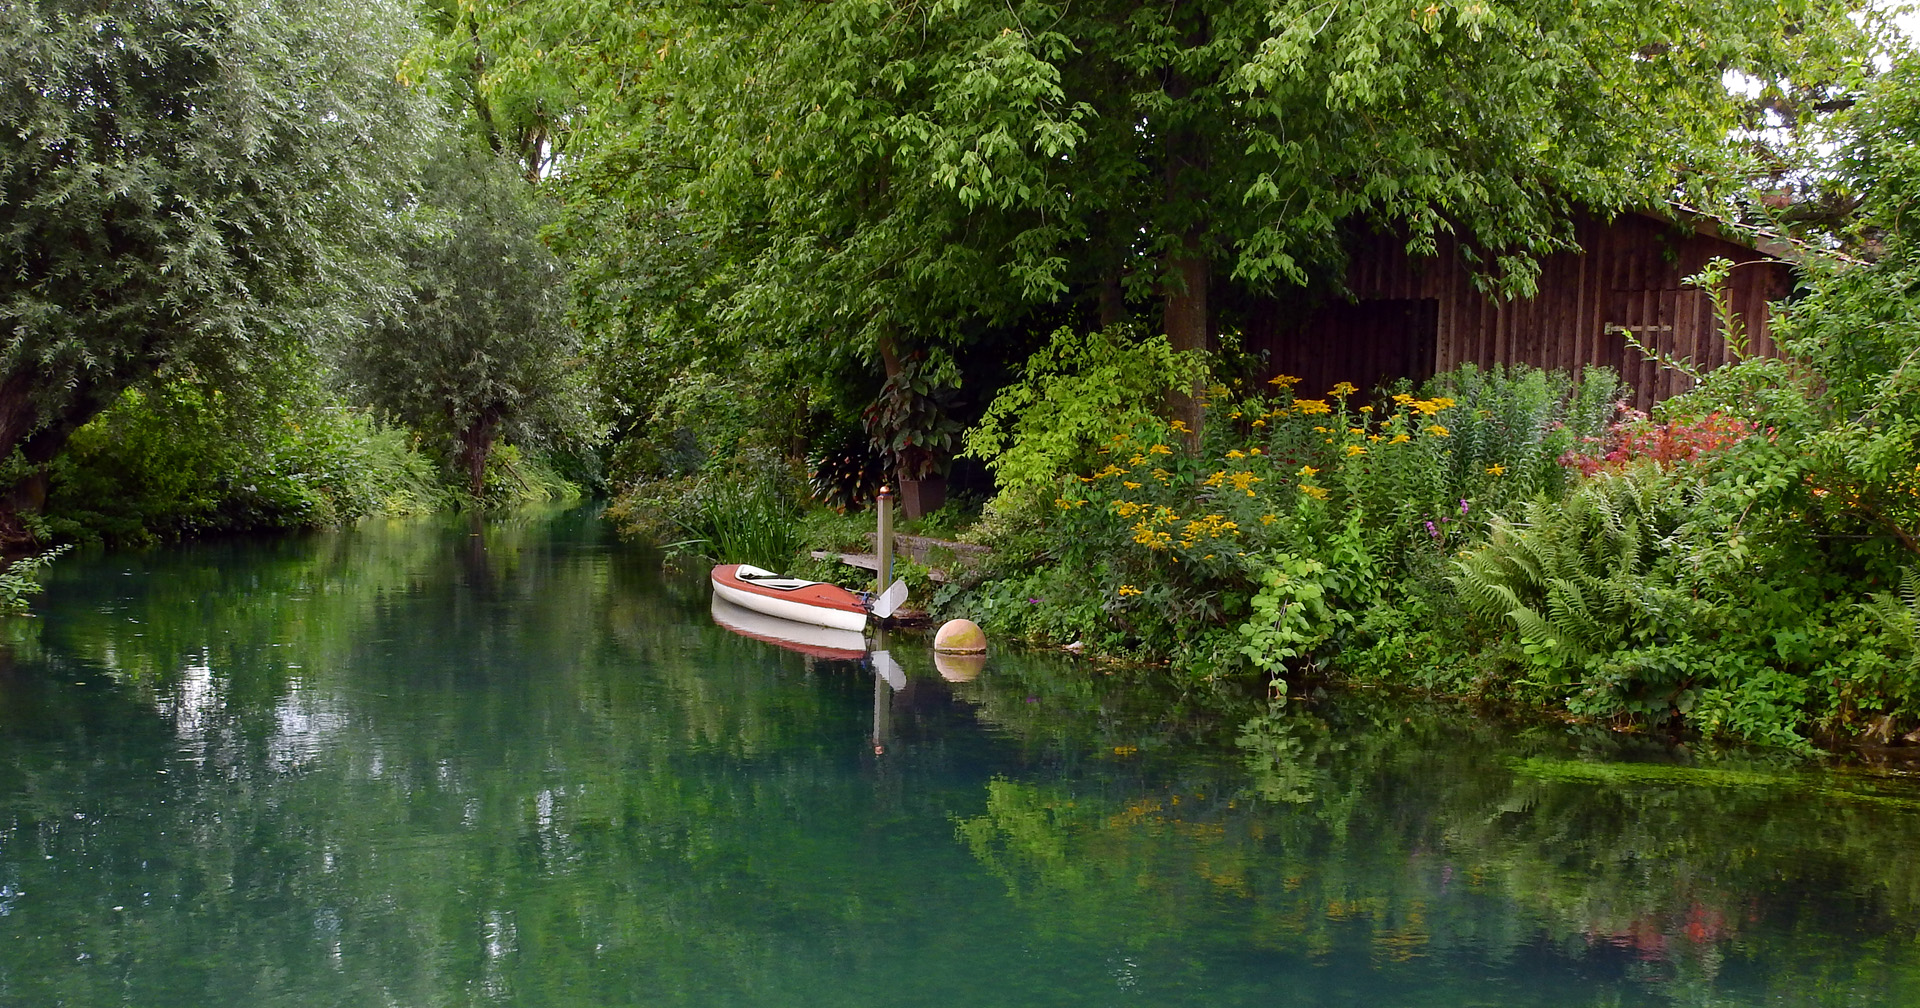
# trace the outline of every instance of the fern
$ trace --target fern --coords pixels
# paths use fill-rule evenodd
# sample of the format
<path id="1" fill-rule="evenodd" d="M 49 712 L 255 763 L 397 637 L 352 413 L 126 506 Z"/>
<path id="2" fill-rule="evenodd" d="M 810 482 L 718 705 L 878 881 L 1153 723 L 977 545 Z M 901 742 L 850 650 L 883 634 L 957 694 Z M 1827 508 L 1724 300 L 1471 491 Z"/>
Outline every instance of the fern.
<path id="1" fill-rule="evenodd" d="M 1920 672 L 1920 569 L 1908 567 L 1903 569 L 1895 591 L 1872 594 L 1871 601 L 1861 604 L 1887 631 L 1889 650 L 1905 656 L 1899 667 L 1907 673 Z"/>
<path id="2" fill-rule="evenodd" d="M 1665 639 L 1699 623 L 1705 603 L 1698 601 L 1686 566 L 1674 561 L 1677 543 L 1699 532 L 1689 524 L 1687 487 L 1669 480 L 1651 466 L 1589 479 L 1559 503 L 1537 500 L 1523 504 L 1517 519 L 1495 518 L 1486 545 L 1457 559 L 1453 581 L 1468 611 L 1478 618 L 1511 626 L 1531 654 L 1563 669 L 1581 668 L 1632 645 Z"/>

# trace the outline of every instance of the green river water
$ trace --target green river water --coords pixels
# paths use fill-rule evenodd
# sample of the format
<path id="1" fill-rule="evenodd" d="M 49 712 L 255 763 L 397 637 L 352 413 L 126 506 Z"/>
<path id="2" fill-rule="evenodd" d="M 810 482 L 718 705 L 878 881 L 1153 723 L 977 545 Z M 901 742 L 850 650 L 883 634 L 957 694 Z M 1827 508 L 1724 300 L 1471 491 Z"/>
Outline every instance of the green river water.
<path id="1" fill-rule="evenodd" d="M 896 691 L 861 660 L 810 657 L 715 626 L 701 575 L 663 575 L 659 559 L 616 543 L 586 511 L 375 525 L 328 534 L 67 557 L 53 567 L 34 619 L 12 621 L 0 673 L 0 1006 L 169 1006 L 1240 1006 L 1920 1006 L 1920 781 L 1895 771 L 1830 769 L 1763 753 L 1691 750 L 1579 728 L 1514 724 L 1405 700 L 1352 696 L 1220 712 L 1149 687 L 1151 677 L 1002 649 L 973 678 L 942 676 L 919 639 L 893 642 L 907 681 Z"/>

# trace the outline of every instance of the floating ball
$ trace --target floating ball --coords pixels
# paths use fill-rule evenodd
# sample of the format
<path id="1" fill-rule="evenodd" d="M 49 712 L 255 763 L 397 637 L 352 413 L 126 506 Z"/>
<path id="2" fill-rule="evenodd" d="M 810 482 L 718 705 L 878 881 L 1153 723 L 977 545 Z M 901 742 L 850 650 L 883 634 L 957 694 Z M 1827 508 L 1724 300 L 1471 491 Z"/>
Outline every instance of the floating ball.
<path id="1" fill-rule="evenodd" d="M 937 653 L 956 654 L 980 654 L 986 652 L 986 639 L 984 633 L 978 625 L 967 619 L 953 619 L 942 625 L 935 635 L 933 647 Z"/>

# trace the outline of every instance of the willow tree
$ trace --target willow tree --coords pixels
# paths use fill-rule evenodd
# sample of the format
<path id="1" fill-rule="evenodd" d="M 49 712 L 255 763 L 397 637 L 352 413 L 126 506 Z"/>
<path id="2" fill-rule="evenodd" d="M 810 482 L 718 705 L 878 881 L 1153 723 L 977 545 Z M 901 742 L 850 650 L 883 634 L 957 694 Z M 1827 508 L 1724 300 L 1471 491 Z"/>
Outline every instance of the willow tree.
<path id="1" fill-rule="evenodd" d="M 551 213 L 507 159 L 487 152 L 453 149 L 436 158 L 425 174 L 425 213 L 436 223 L 406 248 L 409 291 L 347 344 L 345 372 L 366 399 L 420 430 L 445 436 L 453 463 L 473 497 L 483 495 L 488 457 L 503 435 L 528 444 L 583 431 L 577 337 L 563 319 L 561 268 L 538 235 Z"/>
<path id="2" fill-rule="evenodd" d="M 320 3 L 302 0 L 37 0 L 0 5 L 0 187 L 0 447 L 14 491 L 0 518 L 0 538 L 18 537 L 17 512 L 36 507 L 43 483 L 32 470 L 57 455 L 70 433 L 138 384 L 185 375 L 240 391 L 273 361 L 301 352 L 312 334 L 348 325 L 389 278 L 394 196 L 409 185 L 431 112 L 422 95 L 396 82 L 394 67 L 413 42 L 410 17 L 384 0 Z"/>

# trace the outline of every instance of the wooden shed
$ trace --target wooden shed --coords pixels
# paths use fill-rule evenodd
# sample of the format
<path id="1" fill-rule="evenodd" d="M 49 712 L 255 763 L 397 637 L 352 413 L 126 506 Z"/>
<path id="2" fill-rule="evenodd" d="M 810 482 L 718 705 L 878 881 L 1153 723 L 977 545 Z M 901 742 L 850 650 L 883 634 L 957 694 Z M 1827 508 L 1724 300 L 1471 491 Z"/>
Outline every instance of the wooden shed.
<path id="1" fill-rule="evenodd" d="M 1353 255 L 1347 283 L 1354 299 L 1325 302 L 1293 327 L 1271 321 L 1247 326 L 1247 349 L 1267 352 L 1272 372 L 1301 376 L 1304 393 L 1317 394 L 1344 380 L 1366 388 L 1400 376 L 1420 380 L 1463 364 L 1523 364 L 1576 371 L 1591 363 L 1615 368 L 1634 389 L 1640 409 L 1685 390 L 1691 381 L 1628 347 L 1626 333 L 1663 353 L 1689 360 L 1702 371 L 1726 362 L 1728 353 L 1707 292 L 1682 283 L 1716 256 L 1736 263 L 1729 280 L 1734 310 L 1742 318 L 1753 354 L 1775 353 L 1767 304 L 1790 293 L 1793 278 L 1786 245 L 1740 243 L 1724 237 L 1710 219 L 1628 212 L 1610 221 L 1590 217 L 1574 222 L 1580 252 L 1558 253 L 1543 260 L 1535 298 L 1501 301 L 1475 290 L 1466 267 L 1451 247 L 1432 259 L 1408 256 L 1401 241 L 1385 235 L 1368 239 Z"/>

